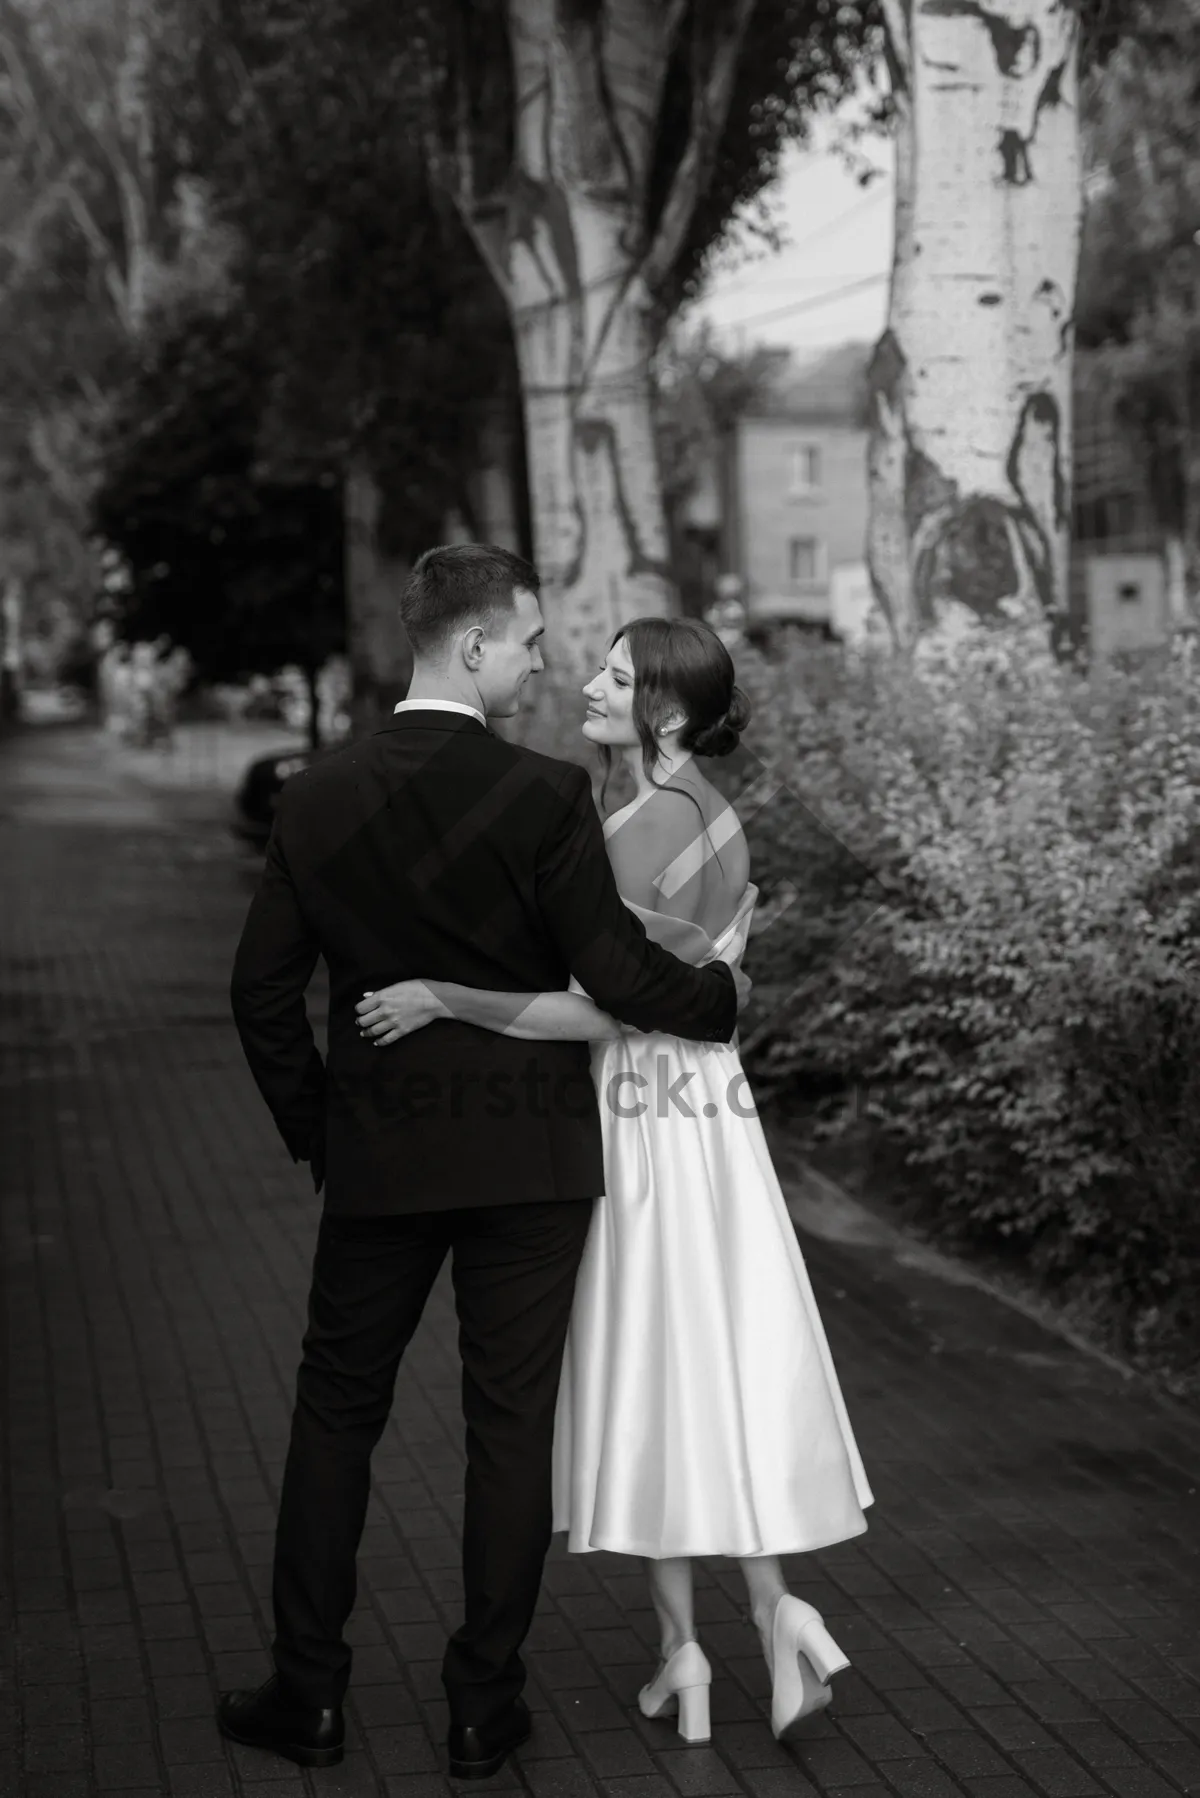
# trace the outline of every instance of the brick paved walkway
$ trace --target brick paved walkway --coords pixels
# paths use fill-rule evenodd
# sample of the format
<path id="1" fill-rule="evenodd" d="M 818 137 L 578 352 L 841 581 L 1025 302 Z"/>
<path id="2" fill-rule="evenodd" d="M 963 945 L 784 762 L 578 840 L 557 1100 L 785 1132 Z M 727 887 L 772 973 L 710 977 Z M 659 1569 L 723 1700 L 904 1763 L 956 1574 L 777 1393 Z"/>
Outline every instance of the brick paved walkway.
<path id="1" fill-rule="evenodd" d="M 289 1165 L 243 1068 L 226 1007 L 227 970 L 252 879 L 221 829 L 221 802 L 195 781 L 182 796 L 110 766 L 87 733 L 54 732 L 0 745 L 0 1104 L 3 1130 L 7 1553 L 14 1630 L 1 1617 L 0 1793 L 40 1798 L 159 1793 L 181 1798 L 351 1793 L 426 1798 L 445 1793 L 439 1657 L 458 1605 L 456 1536 L 462 1468 L 451 1313 L 441 1288 L 402 1373 L 364 1543 L 348 1756 L 342 1768 L 303 1777 L 289 1763 L 223 1746 L 210 1719 L 215 1686 L 263 1676 L 271 1532 L 316 1212 L 303 1175 Z M 733 1569 L 714 1562 L 703 1574 L 698 1616 L 715 1672 L 713 1746 L 682 1749 L 670 1726 L 641 1720 L 632 1701 L 653 1660 L 654 1633 L 640 1570 L 617 1557 L 552 1555 L 530 1655 L 537 1732 L 516 1766 L 482 1790 L 640 1798 L 733 1793 L 864 1798 L 1162 1798 L 1200 1788 L 1200 1644 L 1197 1639 L 1200 1431 L 1195 1421 L 971 1288 L 936 1279 L 886 1250 L 804 1239 L 877 1501 L 865 1539 L 791 1565 L 795 1588 L 820 1606 L 856 1664 L 836 1685 L 836 1705 L 790 1753 L 773 1743 L 766 1718 L 767 1684 Z"/>

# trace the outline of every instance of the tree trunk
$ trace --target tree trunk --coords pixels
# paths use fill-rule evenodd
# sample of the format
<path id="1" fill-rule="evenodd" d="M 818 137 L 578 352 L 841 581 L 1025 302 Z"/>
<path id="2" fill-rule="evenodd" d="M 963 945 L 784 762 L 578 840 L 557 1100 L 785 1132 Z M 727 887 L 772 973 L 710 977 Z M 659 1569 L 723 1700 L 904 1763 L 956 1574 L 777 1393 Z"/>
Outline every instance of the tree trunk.
<path id="1" fill-rule="evenodd" d="M 1186 339 L 1181 359 L 1180 389 L 1181 403 L 1181 440 L 1182 534 L 1184 559 L 1185 605 L 1192 622 L 1200 621 L 1200 428 L 1197 421 L 1196 389 L 1200 381 L 1197 353 Z"/>
<path id="2" fill-rule="evenodd" d="M 580 292 L 548 299 L 539 290 L 538 268 L 531 257 L 517 282 L 517 342 L 530 461 L 535 557 L 552 600 L 547 633 L 562 660 L 573 669 L 584 668 L 620 624 L 643 614 L 667 615 L 675 604 L 669 569 L 667 529 L 651 410 L 649 364 L 654 340 L 645 309 L 631 292 L 614 296 L 602 339 L 597 328 L 598 305 Z M 604 260 L 602 250 L 581 256 L 585 265 Z M 599 241 L 614 241 L 620 232 L 596 232 Z M 582 220 L 584 232 L 599 222 Z"/>
<path id="3" fill-rule="evenodd" d="M 501 403 L 488 414 L 480 436 L 479 465 L 472 483 L 474 510 L 478 520 L 481 539 L 517 553 L 521 551 L 520 513 L 514 420 L 505 404 Z"/>
<path id="4" fill-rule="evenodd" d="M 23 583 L 15 574 L 5 580 L 0 601 L 0 725 L 11 723 L 20 716 L 22 660 Z"/>
<path id="5" fill-rule="evenodd" d="M 542 576 L 550 658 L 572 674 L 592 664 L 615 627 L 639 614 L 667 614 L 676 606 L 651 405 L 650 365 L 662 320 L 654 297 L 663 290 L 709 180 L 753 0 L 725 0 L 692 48 L 693 101 L 686 140 L 652 232 L 647 227 L 647 196 L 657 122 L 669 64 L 688 16 L 685 6 L 630 0 L 589 9 L 556 0 L 508 0 L 508 32 L 516 98 L 508 177 L 491 191 L 480 192 L 476 172 L 489 158 L 465 79 L 461 87 L 447 183 L 509 306 L 521 380 L 535 560 Z"/>
<path id="6" fill-rule="evenodd" d="M 309 750 L 318 751 L 322 746 L 322 738 L 319 696 L 319 667 L 310 661 L 304 664 L 303 670 L 308 696 L 307 738 Z"/>
<path id="7" fill-rule="evenodd" d="M 1163 549 L 1167 613 L 1172 632 L 1184 629 L 1194 622 L 1190 615 L 1186 548 L 1184 539 L 1177 531 L 1165 535 Z"/>
<path id="8" fill-rule="evenodd" d="M 993 623 L 1008 615 L 1039 616 L 1058 629 L 1067 617 L 1068 591 L 1072 327 L 1081 209 L 1077 98 L 1077 9 L 1065 0 L 1028 0 L 1018 20 L 965 0 L 885 0 L 888 57 L 897 114 L 896 230 L 889 318 L 872 363 L 868 557 L 874 590 L 901 644 L 953 618 L 956 608 Z"/>
<path id="9" fill-rule="evenodd" d="M 376 478 L 366 461 L 356 458 L 346 476 L 344 495 L 345 508 L 347 640 L 352 682 L 351 713 L 354 735 L 362 735 L 379 726 L 407 690 L 412 670 L 411 655 L 399 615 L 399 598 L 409 570 L 405 562 L 385 555 L 380 546 L 379 530 L 382 498 Z"/>

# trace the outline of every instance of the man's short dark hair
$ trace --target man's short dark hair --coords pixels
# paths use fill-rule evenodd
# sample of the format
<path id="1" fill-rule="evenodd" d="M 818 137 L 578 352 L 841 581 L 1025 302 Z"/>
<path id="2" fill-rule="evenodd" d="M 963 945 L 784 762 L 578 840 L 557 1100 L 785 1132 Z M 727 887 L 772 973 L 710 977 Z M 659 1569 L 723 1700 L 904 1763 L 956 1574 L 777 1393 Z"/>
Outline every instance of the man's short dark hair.
<path id="1" fill-rule="evenodd" d="M 418 557 L 400 600 L 400 616 L 415 656 L 436 653 L 455 632 L 475 624 L 491 625 L 498 616 L 512 609 L 516 587 L 538 594 L 541 579 L 534 567 L 520 556 L 495 545 L 472 543 L 431 548 Z"/>

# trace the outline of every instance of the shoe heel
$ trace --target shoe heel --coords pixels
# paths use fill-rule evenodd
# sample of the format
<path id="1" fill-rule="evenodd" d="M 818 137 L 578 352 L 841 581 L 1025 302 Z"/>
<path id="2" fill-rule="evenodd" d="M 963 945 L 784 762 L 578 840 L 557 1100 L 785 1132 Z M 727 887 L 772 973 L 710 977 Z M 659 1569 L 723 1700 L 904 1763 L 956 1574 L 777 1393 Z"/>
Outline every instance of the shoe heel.
<path id="1" fill-rule="evenodd" d="M 803 1626 L 798 1633 L 801 1650 L 805 1655 L 822 1684 L 826 1684 L 834 1674 L 851 1666 L 849 1659 L 832 1638 L 822 1622 L 812 1621 Z"/>
<path id="2" fill-rule="evenodd" d="M 711 1739 L 710 1716 L 710 1688 L 706 1684 L 684 1688 L 678 1693 L 679 1705 L 678 1732 L 683 1740 L 693 1743 L 707 1742 Z"/>

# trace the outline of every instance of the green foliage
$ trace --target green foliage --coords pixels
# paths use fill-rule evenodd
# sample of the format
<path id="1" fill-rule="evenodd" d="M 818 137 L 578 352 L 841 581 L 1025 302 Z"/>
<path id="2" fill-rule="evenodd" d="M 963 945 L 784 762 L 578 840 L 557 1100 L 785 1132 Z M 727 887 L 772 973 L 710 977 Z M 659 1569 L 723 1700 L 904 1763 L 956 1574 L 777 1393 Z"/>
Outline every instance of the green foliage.
<path id="1" fill-rule="evenodd" d="M 1200 1263 L 1197 1194 L 1200 1157 L 1200 715 L 1195 644 L 1182 641 L 1162 663 L 1086 676 L 1060 664 L 1033 636 L 979 632 L 954 651 L 928 644 L 917 663 L 797 649 L 774 664 L 743 654 L 738 673 L 758 704 L 751 742 L 802 803 L 768 807 L 749 825 L 755 870 L 767 898 L 783 875 L 799 889 L 798 901 L 762 939 L 754 977 L 794 979 L 794 994 L 762 1028 L 751 1063 L 758 1090 L 783 1105 L 801 1088 L 841 1083 L 843 1099 L 828 1107 L 827 1130 L 847 1125 L 846 1093 L 866 1089 L 875 1125 L 900 1151 L 940 1228 L 1020 1255 L 1047 1281 L 1103 1300 L 1120 1320 L 1124 1347 L 1166 1349 L 1186 1364 L 1200 1345 L 1194 1290 Z"/>
<path id="2" fill-rule="evenodd" d="M 877 0 L 758 0 L 747 27 L 711 184 L 700 198 L 662 303 L 668 314 L 697 291 L 714 256 L 734 228 L 749 228 L 770 239 L 772 228 L 753 210 L 776 175 L 787 143 L 805 139 L 815 113 L 829 113 L 853 90 L 857 75 L 883 55 L 882 12 Z M 693 0 L 691 26 L 683 30 L 664 91 L 648 206 L 649 223 L 653 224 L 687 136 L 690 110 L 696 103 L 691 77 L 693 32 L 703 30 L 705 6 L 722 6 L 725 0 Z"/>
<path id="3" fill-rule="evenodd" d="M 1200 327 L 1195 303 L 1200 270 L 1200 170 L 1195 151 L 1195 117 L 1200 95 L 1200 16 L 1180 0 L 1162 0 L 1153 13 L 1107 43 L 1107 60 L 1085 86 L 1084 133 L 1089 170 L 1076 310 L 1077 341 L 1099 360 L 1120 416 L 1145 456 L 1158 515 L 1165 529 L 1190 536 L 1194 578 L 1200 578 L 1200 431 Z"/>
<path id="4" fill-rule="evenodd" d="M 1081 26 L 1080 49 L 1082 65 L 1085 71 L 1102 68 L 1126 46 L 1135 41 L 1156 57 L 1178 55 L 1181 33 L 1189 30 L 1188 0 L 1073 0 L 1080 14 Z"/>
<path id="5" fill-rule="evenodd" d="M 253 0 L 221 9 L 178 62 L 173 108 L 185 121 L 186 164 L 211 188 L 220 214 L 240 236 L 240 304 L 254 325 L 269 372 L 259 436 L 259 458 L 282 478 L 303 478 L 366 453 L 385 493 L 384 546 L 396 553 L 413 553 L 438 534 L 449 506 L 470 510 L 466 491 L 485 410 L 506 403 L 515 385 L 514 359 L 504 306 L 463 228 L 430 187 L 421 146 L 420 66 L 413 49 L 414 8 L 373 0 Z"/>
<path id="6" fill-rule="evenodd" d="M 165 633 L 191 651 L 201 675 L 214 680 L 273 670 L 290 661 L 312 669 L 344 644 L 343 549 L 340 484 L 330 472 L 287 484 L 264 474 L 257 461 L 258 430 L 270 371 L 259 341 L 243 317 L 189 316 L 147 356 L 118 409 L 106 444 L 105 475 L 95 503 L 95 527 L 123 552 L 134 582 L 121 622 L 125 635 L 148 637 Z"/>
<path id="7" fill-rule="evenodd" d="M 365 456 L 385 498 L 379 548 L 403 556 L 440 537 L 447 508 L 464 504 L 484 411 L 511 392 L 511 349 L 503 307 L 456 219 L 435 200 L 425 174 L 416 119 L 410 19 L 376 0 L 343 0 L 318 8 L 300 0 L 252 0 L 246 5 L 176 13 L 175 30 L 160 39 L 155 66 L 155 116 L 169 122 L 169 174 L 182 191 L 201 194 L 212 240 L 232 244 L 224 283 L 159 310 L 116 404 L 93 521 L 104 538 L 122 548 L 134 574 L 133 602 L 123 623 L 132 634 L 167 631 L 191 650 L 201 671 L 214 678 L 299 661 L 308 667 L 345 644 L 343 486 L 348 464 Z"/>
<path id="8" fill-rule="evenodd" d="M 696 199 L 687 231 L 656 298 L 663 323 L 698 289 L 711 258 L 736 226 L 773 239 L 773 228 L 757 205 L 778 170 L 784 146 L 805 136 L 815 111 L 829 111 L 853 89 L 857 73 L 883 53 L 879 0 L 757 0 L 747 27 L 710 178 Z M 474 146 L 473 192 L 504 203 L 510 170 L 514 111 L 510 35 L 524 29 L 522 0 L 408 0 L 433 69 L 431 125 L 443 138 L 443 150 L 457 152 L 459 124 L 470 120 Z M 685 0 L 671 29 L 671 49 L 660 94 L 654 96 L 653 134 L 640 225 L 641 241 L 627 246 L 634 263 L 655 235 L 681 164 L 705 129 L 716 24 L 728 13 L 726 0 Z M 572 0 L 560 10 L 564 19 L 602 33 L 610 25 L 619 31 L 619 11 L 604 0 Z"/>

